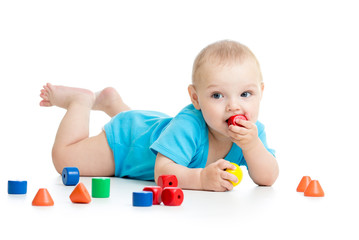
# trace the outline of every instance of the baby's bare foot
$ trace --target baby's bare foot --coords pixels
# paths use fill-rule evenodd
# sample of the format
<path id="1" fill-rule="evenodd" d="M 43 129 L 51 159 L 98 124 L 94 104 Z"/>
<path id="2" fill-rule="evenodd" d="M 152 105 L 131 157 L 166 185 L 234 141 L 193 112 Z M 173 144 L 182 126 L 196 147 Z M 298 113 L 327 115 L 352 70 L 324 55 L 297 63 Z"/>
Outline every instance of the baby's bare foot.
<path id="1" fill-rule="evenodd" d="M 40 106 L 48 107 L 52 106 L 56 106 L 67 109 L 71 104 L 76 103 L 83 104 L 91 108 L 92 108 L 95 100 L 95 94 L 89 90 L 85 89 L 68 87 L 64 86 L 58 86 L 47 83 L 47 84 L 43 86 L 40 96 L 43 100 L 40 102 Z"/>
<path id="2" fill-rule="evenodd" d="M 92 108 L 94 110 L 100 110 L 105 112 L 112 117 L 120 112 L 130 110 L 130 109 L 123 101 L 121 97 L 117 91 L 113 88 L 111 87 L 107 87 L 101 91 L 96 93 L 96 99 Z"/>

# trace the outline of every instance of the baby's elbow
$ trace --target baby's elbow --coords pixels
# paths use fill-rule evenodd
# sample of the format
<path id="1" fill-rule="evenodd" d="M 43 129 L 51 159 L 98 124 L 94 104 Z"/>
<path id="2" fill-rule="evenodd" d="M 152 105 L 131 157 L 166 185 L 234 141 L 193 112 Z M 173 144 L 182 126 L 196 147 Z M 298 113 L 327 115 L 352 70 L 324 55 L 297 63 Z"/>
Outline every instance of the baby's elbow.
<path id="1" fill-rule="evenodd" d="M 259 186 L 267 187 L 271 187 L 275 182 L 275 180 L 263 180 L 259 181 L 255 181 L 255 183 Z"/>
<path id="2" fill-rule="evenodd" d="M 154 176 L 154 180 L 156 184 L 157 186 L 158 184 L 158 177 L 156 173 L 156 170 Z"/>
<path id="3" fill-rule="evenodd" d="M 259 186 L 265 186 L 269 187 L 273 185 L 276 181 L 278 177 L 279 173 L 278 171 L 273 174 L 268 175 L 264 176 L 263 177 L 259 179 L 255 179 L 254 182 Z"/>
<path id="4" fill-rule="evenodd" d="M 168 174 L 169 165 L 170 165 L 174 162 L 163 155 L 159 153 L 158 152 L 156 159 L 154 169 L 154 179 L 157 185 L 158 179 L 158 177 L 162 175 Z"/>
<path id="5" fill-rule="evenodd" d="M 158 177 L 162 175 L 161 171 L 162 171 L 160 166 L 157 164 L 155 164 L 154 171 L 154 180 L 157 185 L 158 183 Z"/>

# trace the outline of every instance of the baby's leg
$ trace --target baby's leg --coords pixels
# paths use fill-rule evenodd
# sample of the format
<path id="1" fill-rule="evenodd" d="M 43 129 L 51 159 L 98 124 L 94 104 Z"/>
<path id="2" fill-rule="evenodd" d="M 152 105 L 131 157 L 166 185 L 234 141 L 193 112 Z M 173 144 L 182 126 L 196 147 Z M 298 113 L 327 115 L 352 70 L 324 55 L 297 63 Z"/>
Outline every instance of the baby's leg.
<path id="1" fill-rule="evenodd" d="M 60 124 L 55 140 L 52 152 L 53 161 L 56 169 L 60 174 L 64 167 L 69 166 L 74 166 L 79 168 L 81 175 L 90 176 L 113 176 L 115 168 L 112 151 L 108 144 L 104 131 L 97 136 L 89 138 L 89 122 L 90 112 L 95 101 L 95 95 L 90 91 L 83 89 L 60 86 L 54 86 L 48 83 L 41 92 L 41 96 L 44 100 L 39 104 L 42 106 L 56 106 L 67 109 L 66 113 Z"/>
<path id="2" fill-rule="evenodd" d="M 113 117 L 119 113 L 123 111 L 126 111 L 131 110 L 123 101 L 121 97 L 115 89 L 111 87 L 108 87 L 97 93 L 95 95 L 95 100 L 92 107 L 92 110 L 98 110 L 102 111 L 106 113 L 111 117 Z M 54 105 L 49 101 L 46 93 L 48 88 L 47 86 L 44 86 L 44 89 L 41 90 L 41 94 L 39 95 L 44 99 L 40 102 L 40 106 L 44 106 L 46 107 Z M 78 90 L 90 92 L 88 90 L 82 89 L 76 89 Z"/>

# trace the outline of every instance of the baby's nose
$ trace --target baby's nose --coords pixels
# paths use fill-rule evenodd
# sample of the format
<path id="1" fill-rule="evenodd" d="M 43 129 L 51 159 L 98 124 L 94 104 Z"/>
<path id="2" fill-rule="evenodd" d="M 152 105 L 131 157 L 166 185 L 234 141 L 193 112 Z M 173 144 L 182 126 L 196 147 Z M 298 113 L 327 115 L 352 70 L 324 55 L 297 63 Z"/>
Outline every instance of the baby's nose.
<path id="1" fill-rule="evenodd" d="M 231 112 L 239 111 L 241 109 L 240 104 L 235 101 L 232 101 L 228 102 L 226 109 L 228 111 L 233 111 Z"/>

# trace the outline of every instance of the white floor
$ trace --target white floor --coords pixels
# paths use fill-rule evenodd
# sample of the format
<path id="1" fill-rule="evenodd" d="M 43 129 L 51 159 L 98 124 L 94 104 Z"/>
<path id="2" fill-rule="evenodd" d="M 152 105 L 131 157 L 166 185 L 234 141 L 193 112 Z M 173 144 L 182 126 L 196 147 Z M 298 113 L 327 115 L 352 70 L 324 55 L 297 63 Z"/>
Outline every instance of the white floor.
<path id="1" fill-rule="evenodd" d="M 358 205 L 358 198 L 345 189 L 339 189 L 326 183 L 321 184 L 327 196 L 320 198 L 304 197 L 302 193 L 296 193 L 297 184 L 292 177 L 293 182 L 284 184 L 280 180 L 274 187 L 256 187 L 246 175 L 239 186 L 230 192 L 220 193 L 184 190 L 184 203 L 178 207 L 169 207 L 164 205 L 141 208 L 132 206 L 132 192 L 141 190 L 145 186 L 155 184 L 150 182 L 116 178 L 111 178 L 111 188 L 110 199 L 99 199 L 93 198 L 91 204 L 74 204 L 70 201 L 69 197 L 74 187 L 63 185 L 60 176 L 55 175 L 44 179 L 34 178 L 28 180 L 28 193 L 22 196 L 7 195 L 3 180 L 0 189 L 1 196 L 0 210 L 3 222 L 1 236 L 8 234 L 14 239 L 33 237 L 41 239 L 62 239 L 68 236 L 75 237 L 121 238 L 130 234 L 136 239 L 144 238 L 155 239 L 169 238 L 174 239 L 183 239 L 192 235 L 211 237 L 232 237 L 250 239 L 276 239 L 280 237 L 287 237 L 291 239 L 325 239 L 329 237 L 337 239 L 358 239 L 359 235 L 357 230 L 359 210 Z M 53 207 L 35 207 L 30 204 L 39 187 L 47 187 L 55 203 Z M 91 193 L 91 178 L 81 177 L 80 181 L 84 183 L 87 188 Z"/>

